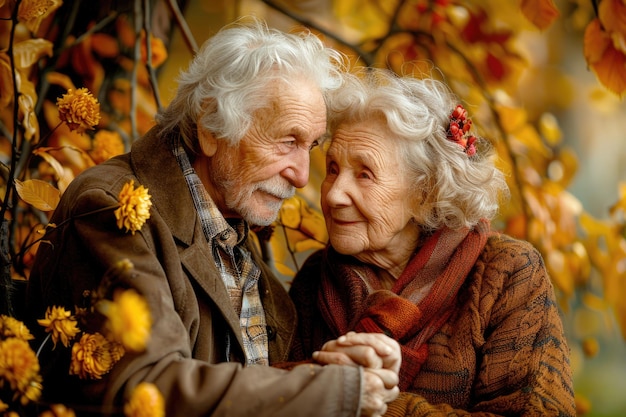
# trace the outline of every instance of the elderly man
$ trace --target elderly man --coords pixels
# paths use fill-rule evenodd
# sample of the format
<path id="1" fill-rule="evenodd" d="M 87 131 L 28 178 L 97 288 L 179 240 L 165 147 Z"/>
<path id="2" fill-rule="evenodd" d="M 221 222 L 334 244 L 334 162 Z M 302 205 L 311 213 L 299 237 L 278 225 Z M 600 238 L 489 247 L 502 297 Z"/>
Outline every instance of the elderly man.
<path id="1" fill-rule="evenodd" d="M 270 225 L 275 219 L 282 202 L 308 181 L 309 152 L 326 133 L 325 93 L 341 84 L 342 57 L 310 33 L 285 34 L 256 21 L 249 25 L 236 24 L 220 31 L 207 42 L 179 78 L 179 88 L 170 105 L 156 116 L 156 126 L 143 138 L 134 143 L 130 152 L 86 171 L 70 184 L 51 220 L 57 227 L 50 228 L 39 249 L 29 283 L 29 309 L 36 319 L 43 317 L 48 306 L 91 310 L 101 297 L 111 297 L 117 289 L 132 289 L 146 300 L 153 321 L 146 348 L 119 355 L 104 349 L 113 365 L 95 374 L 80 368 L 63 345 L 41 350 L 44 400 L 68 404 L 78 411 L 118 412 L 140 382 L 153 382 L 165 398 L 167 416 L 247 415 L 264 416 L 324 416 L 381 415 L 398 393 L 399 346 L 381 334 L 351 334 L 332 343 L 315 358 L 325 366 L 309 363 L 284 369 L 268 366 L 286 360 L 294 334 L 295 310 L 283 288 L 259 258 L 248 240 L 249 225 Z M 128 213 L 119 212 L 120 199 L 135 207 L 124 206 Z M 106 335 L 106 328 L 89 328 Z"/>

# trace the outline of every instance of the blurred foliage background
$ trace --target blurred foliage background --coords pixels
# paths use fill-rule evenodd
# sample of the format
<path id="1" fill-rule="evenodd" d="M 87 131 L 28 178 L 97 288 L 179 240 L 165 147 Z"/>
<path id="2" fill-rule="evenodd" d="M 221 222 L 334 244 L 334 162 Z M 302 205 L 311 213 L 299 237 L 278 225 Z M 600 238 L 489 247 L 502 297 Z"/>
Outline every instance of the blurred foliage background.
<path id="1" fill-rule="evenodd" d="M 84 169 L 122 152 L 153 125 L 153 114 L 172 97 L 176 75 L 187 64 L 200 44 L 223 26 L 245 15 L 257 15 L 283 31 L 306 27 L 351 58 L 352 65 L 388 67 L 397 72 L 418 77 L 431 76 L 445 80 L 462 99 L 481 135 L 491 140 L 498 151 L 498 164 L 507 174 L 513 198 L 503 206 L 495 227 L 507 233 L 531 241 L 542 253 L 556 288 L 571 349 L 579 414 L 598 417 L 626 415 L 623 381 L 626 377 L 626 163 L 626 121 L 626 0 L 240 0 L 148 0 L 122 1 L 0 0 L 0 137 L 2 220 L 0 247 L 3 292 L 13 291 L 28 279 L 29 267 L 52 208 L 69 182 Z M 280 220 L 272 227 L 257 231 L 262 249 L 286 285 L 306 256 L 327 240 L 318 204 L 320 183 L 323 175 L 323 155 L 314 151 L 310 184 L 282 208 Z M 96 129 L 78 134 L 60 121 L 55 101 L 70 89 L 85 87 L 100 101 L 101 120 Z M 20 302 L 13 297 L 0 306 L 0 312 L 19 315 Z"/>

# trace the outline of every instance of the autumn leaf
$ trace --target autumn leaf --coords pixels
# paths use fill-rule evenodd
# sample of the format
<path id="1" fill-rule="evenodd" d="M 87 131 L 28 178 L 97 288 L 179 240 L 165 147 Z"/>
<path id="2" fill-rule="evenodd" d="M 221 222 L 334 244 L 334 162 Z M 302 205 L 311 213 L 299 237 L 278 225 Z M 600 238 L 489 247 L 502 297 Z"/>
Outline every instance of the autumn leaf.
<path id="1" fill-rule="evenodd" d="M 24 70 L 29 68 L 40 60 L 43 56 L 52 56 L 53 52 L 53 43 L 44 39 L 30 39 L 14 44 L 14 55 L 16 67 Z"/>
<path id="2" fill-rule="evenodd" d="M 16 179 L 15 184 L 16 190 L 19 196 L 27 203 L 42 211 L 54 211 L 60 200 L 60 191 L 50 184 L 44 181 L 34 179 L 22 181 Z"/>
<path id="3" fill-rule="evenodd" d="M 76 88 L 73 82 L 69 76 L 65 74 L 60 73 L 56 71 L 51 71 L 46 73 L 46 77 L 47 81 L 51 84 L 57 85 L 61 87 L 66 90 L 75 90 Z"/>
<path id="4" fill-rule="evenodd" d="M 615 216 L 619 213 L 626 216 L 626 182 L 619 183 L 619 200 L 614 205 L 610 207 L 609 211 L 611 215 Z"/>
<path id="5" fill-rule="evenodd" d="M 614 36 L 613 31 L 621 35 L 622 39 L 626 38 L 626 3 L 622 0 L 604 0 L 599 2 L 598 9 L 598 15 L 603 28 L 606 32 L 610 33 Z M 626 53 L 626 51 L 622 49 L 622 52 Z"/>
<path id="6" fill-rule="evenodd" d="M 594 72 L 601 83 L 611 91 L 621 96 L 626 90 L 626 55 L 614 47 L 610 35 L 603 30 L 600 21 L 595 18 L 586 28 L 584 36 L 584 54 L 587 62 Z"/>
<path id="7" fill-rule="evenodd" d="M 534 25 L 541 30 L 545 30 L 549 28 L 555 20 L 559 17 L 560 13 L 552 0 L 521 0 L 521 10 L 525 17 Z"/>
<path id="8" fill-rule="evenodd" d="M 621 227 L 602 220 L 598 220 L 587 214 L 583 214 L 580 219 L 581 227 L 587 235 L 585 246 L 595 267 L 603 278 L 603 299 L 614 311 L 622 336 L 626 339 L 626 303 L 622 296 L 626 291 L 626 272 L 622 266 L 626 260 L 626 242 L 621 233 Z"/>

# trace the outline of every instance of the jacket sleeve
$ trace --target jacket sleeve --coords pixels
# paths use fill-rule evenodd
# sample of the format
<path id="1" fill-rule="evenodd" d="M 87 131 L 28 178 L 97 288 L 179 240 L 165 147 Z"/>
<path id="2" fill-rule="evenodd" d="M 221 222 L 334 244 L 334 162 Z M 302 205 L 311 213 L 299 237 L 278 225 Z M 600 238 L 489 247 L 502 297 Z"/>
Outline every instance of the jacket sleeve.
<path id="1" fill-rule="evenodd" d="M 40 249 L 28 289 L 40 318 L 47 305 L 63 305 L 70 309 L 84 304 L 98 288 L 106 287 L 108 291 L 117 286 L 134 289 L 147 300 L 152 318 L 151 334 L 145 351 L 136 353 L 128 352 L 100 379 L 78 380 L 77 376 L 68 376 L 67 367 L 56 368 L 57 374 L 44 379 L 44 393 L 47 385 L 62 385 L 61 381 L 71 381 L 71 385 L 56 388 L 87 407 L 99 406 L 119 412 L 124 401 L 139 382 L 146 381 L 156 384 L 166 400 L 167 416 L 183 417 L 233 415 L 279 416 L 358 416 L 361 384 L 361 370 L 356 367 L 301 365 L 289 371 L 263 366 L 242 367 L 241 363 L 195 360 L 193 340 L 201 323 L 189 322 L 189 317 L 198 317 L 200 313 L 181 315 L 182 309 L 199 309 L 198 304 L 189 299 L 189 306 L 175 305 L 174 298 L 180 299 L 185 285 L 194 288 L 185 279 L 173 238 L 157 238 L 167 233 L 166 226 L 154 207 L 150 220 L 136 233 L 123 232 L 116 225 L 112 208 L 117 207 L 117 194 L 95 185 L 82 188 L 80 192 L 67 191 L 53 221 L 58 226 L 45 237 L 46 243 Z M 99 282 L 112 265 L 125 258 L 133 263 L 132 273 L 117 277 L 113 282 Z M 110 186 L 111 190 L 121 189 L 124 178 L 120 178 L 119 184 Z M 63 347 L 56 346 L 55 353 L 63 351 Z M 162 256 L 167 251 L 171 256 Z"/>
<path id="2" fill-rule="evenodd" d="M 447 404 L 430 404 L 422 395 L 403 393 L 389 406 L 386 416 L 392 417 L 409 416 L 575 416 L 574 394 L 569 359 L 569 352 L 557 306 L 553 287 L 539 252 L 526 242 L 507 239 L 507 243 L 479 262 L 477 272 L 483 276 L 482 290 L 476 299 L 476 307 L 482 321 L 474 336 L 474 342 L 479 348 L 476 353 L 479 357 L 477 375 L 472 388 L 473 406 L 467 410 L 455 409 Z"/>

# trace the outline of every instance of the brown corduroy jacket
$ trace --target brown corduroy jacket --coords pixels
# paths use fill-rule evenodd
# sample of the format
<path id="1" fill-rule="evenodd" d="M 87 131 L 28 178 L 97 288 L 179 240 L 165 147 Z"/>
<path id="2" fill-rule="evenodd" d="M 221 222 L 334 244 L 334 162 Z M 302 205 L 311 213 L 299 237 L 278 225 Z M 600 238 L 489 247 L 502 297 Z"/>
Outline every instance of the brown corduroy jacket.
<path id="1" fill-rule="evenodd" d="M 63 306 L 68 310 L 86 305 L 107 270 L 121 259 L 128 258 L 134 266 L 134 272 L 119 284 L 136 290 L 148 300 L 153 322 L 147 349 L 140 353 L 128 353 L 101 379 L 81 379 L 69 373 L 69 350 L 59 343 L 54 349 L 49 341 L 40 355 L 45 401 L 64 403 L 75 408 L 79 415 L 96 415 L 103 410 L 119 413 L 124 400 L 140 381 L 154 382 L 165 397 L 168 416 L 356 416 L 360 407 L 361 371 L 355 367 L 301 365 L 290 371 L 263 366 L 243 367 L 244 357 L 238 319 L 233 309 L 201 227 L 185 180 L 175 159 L 164 140 L 152 131 L 133 145 L 131 152 L 85 171 L 70 184 L 51 220 L 58 227 L 50 228 L 39 248 L 28 289 L 28 311 L 32 314 L 30 323 L 43 316 L 48 306 Z M 267 320 L 270 340 L 270 363 L 285 361 L 293 338 L 296 311 L 281 284 L 264 265 L 259 285 Z M 135 235 L 118 229 L 113 212 L 120 190 L 130 180 L 147 188 L 152 202 L 149 219 Z"/>
<path id="2" fill-rule="evenodd" d="M 459 292 L 452 315 L 427 343 L 428 356 L 409 389 L 390 405 L 386 417 L 411 416 L 522 416 L 531 417 L 538 416 L 572 417 L 576 415 L 568 348 L 552 285 L 539 252 L 527 242 L 514 239 L 504 235 L 495 235 L 490 238 Z M 291 358 L 297 361 L 319 349 L 325 341 L 337 337 L 328 325 L 317 303 L 320 293 L 320 277 L 324 269 L 334 267 L 324 263 L 321 250 L 310 257 L 295 278 L 289 291 L 298 311 L 299 327 Z"/>

